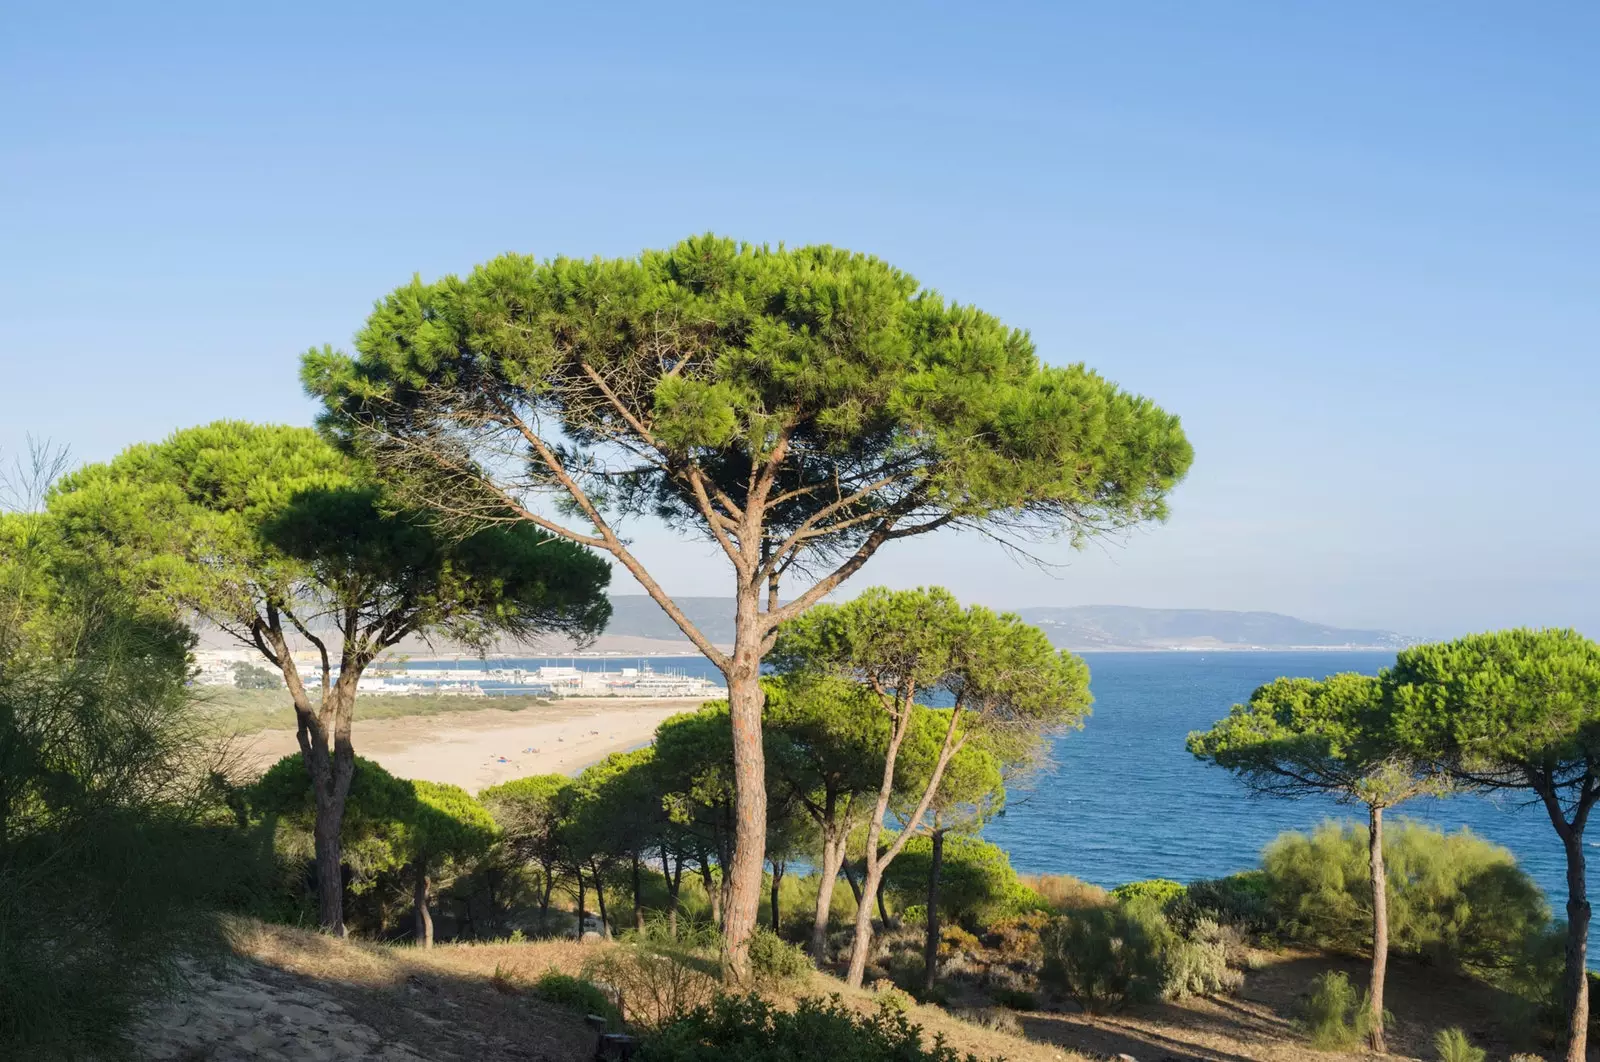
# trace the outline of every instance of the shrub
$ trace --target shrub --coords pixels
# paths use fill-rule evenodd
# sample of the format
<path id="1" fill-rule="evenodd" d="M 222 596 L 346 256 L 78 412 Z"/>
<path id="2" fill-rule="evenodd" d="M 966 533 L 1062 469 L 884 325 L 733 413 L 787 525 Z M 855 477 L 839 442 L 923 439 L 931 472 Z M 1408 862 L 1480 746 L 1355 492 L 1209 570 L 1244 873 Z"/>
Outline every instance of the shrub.
<path id="1" fill-rule="evenodd" d="M 812 962 L 803 949 L 782 939 L 770 930 L 763 927 L 758 929 L 750 939 L 749 954 L 752 968 L 757 977 L 776 982 L 795 980 L 805 976 L 814 968 Z"/>
<path id="2" fill-rule="evenodd" d="M 1225 929 L 1209 919 L 1202 919 L 1186 934 L 1173 933 L 1165 942 L 1162 958 L 1165 969 L 1162 994 L 1168 999 L 1182 999 L 1192 995 L 1216 995 L 1235 991 L 1243 984 L 1243 976 L 1229 967 Z"/>
<path id="3" fill-rule="evenodd" d="M 990 997 L 997 1006 L 1019 1011 L 1035 1011 L 1039 1009 L 1038 999 L 1035 993 L 1029 991 L 1005 987 L 1001 987 L 990 990 Z"/>
<path id="4" fill-rule="evenodd" d="M 1370 1030 L 1370 1020 L 1367 1006 L 1342 971 L 1329 971 L 1314 979 L 1304 1006 L 1304 1024 L 1306 1032 L 1314 1047 L 1324 1050 L 1345 1050 L 1362 1043 Z"/>
<path id="5" fill-rule="evenodd" d="M 1445 963 L 1486 968 L 1503 967 L 1522 953 L 1526 940 L 1546 927 L 1549 915 L 1541 893 L 1507 850 L 1463 830 L 1450 834 L 1402 820 L 1386 839 L 1385 854 L 1389 878 L 1389 932 L 1391 949 Z M 1287 936 L 1322 947 L 1359 952 L 1369 949 L 1371 912 L 1366 828 L 1357 825 L 1326 823 L 1311 834 L 1287 833 L 1270 844 L 1262 857 L 1273 907 Z"/>
<path id="6" fill-rule="evenodd" d="M 952 1012 L 954 1017 L 969 1024 L 1019 1037 L 1024 1034 L 1022 1024 L 1012 1011 L 995 1007 L 982 1007 L 978 1008 L 965 1008 Z"/>
<path id="7" fill-rule="evenodd" d="M 972 926 L 1041 906 L 1045 902 L 1018 878 L 1004 849 L 977 838 L 951 834 L 944 839 L 939 898 L 940 916 Z M 915 835 L 889 867 L 885 884 L 898 909 L 925 904 L 931 865 L 931 838 Z"/>
<path id="8" fill-rule="evenodd" d="M 984 936 L 984 942 L 1003 953 L 1011 960 L 1031 962 L 1036 965 L 1042 961 L 1041 933 L 1049 925 L 1050 917 L 1042 912 L 1034 912 L 1025 915 L 1001 920 L 989 926 Z"/>
<path id="9" fill-rule="evenodd" d="M 1130 1004 L 1151 1001 L 1160 993 L 1164 980 L 1161 950 L 1166 927 L 1158 913 L 1144 905 L 1118 906 L 1082 910 L 1055 920 L 1043 936 L 1045 959 L 1040 976 L 1042 981 L 1058 988 L 1090 1012 L 1116 1010 Z"/>
<path id="10" fill-rule="evenodd" d="M 1049 909 L 1060 914 L 1090 908 L 1107 906 L 1113 902 L 1107 890 L 1068 875 L 1030 875 L 1020 879 L 1022 884 L 1042 900 Z"/>
<path id="11" fill-rule="evenodd" d="M 1181 923 L 1190 923 L 1206 916 L 1220 924 L 1234 926 L 1251 935 L 1266 934 L 1273 926 L 1269 879 L 1264 872 L 1258 870 L 1240 873 L 1217 879 L 1195 881 L 1188 886 L 1182 901 L 1177 904 L 1172 916 Z"/>
<path id="12" fill-rule="evenodd" d="M 725 1059 L 738 1059 L 742 1062 L 978 1062 L 973 1055 L 962 1056 L 936 1039 L 932 1045 L 923 1045 L 921 1028 L 909 1022 L 904 1014 L 882 1004 L 874 1016 L 857 1016 L 837 995 L 827 1000 L 803 997 L 792 1011 L 786 1011 L 753 994 L 746 996 L 718 996 L 714 1001 L 657 1030 L 645 1039 L 638 1056 L 640 1062 L 720 1062 Z"/>
<path id="13" fill-rule="evenodd" d="M 1485 1062 L 1486 1051 L 1471 1044 L 1464 1031 L 1457 1026 L 1437 1031 L 1434 1040 L 1434 1046 L 1440 1062 Z"/>
<path id="14" fill-rule="evenodd" d="M 943 957 L 963 953 L 977 953 L 980 948 L 980 942 L 977 936 L 958 925 L 942 925 L 940 929 L 939 955 Z"/>
<path id="15" fill-rule="evenodd" d="M 712 1000 L 718 987 L 716 960 L 635 945 L 620 945 L 588 961 L 583 970 L 584 978 L 607 985 L 616 991 L 621 1015 L 629 1024 L 645 1028 L 653 1028 L 675 1021 Z"/>
<path id="16" fill-rule="evenodd" d="M 1160 878 L 1127 883 L 1111 890 L 1110 896 L 1118 902 L 1126 903 L 1137 900 L 1148 900 L 1164 911 L 1182 899 L 1186 892 L 1185 886 L 1175 881 Z"/>
<path id="17" fill-rule="evenodd" d="M 533 991 L 536 996 L 546 1001 L 575 1010 L 585 1015 L 592 1014 L 605 1017 L 611 1022 L 618 1022 L 621 1017 L 619 1010 L 608 994 L 591 980 L 564 974 L 551 967 L 534 984 Z"/>

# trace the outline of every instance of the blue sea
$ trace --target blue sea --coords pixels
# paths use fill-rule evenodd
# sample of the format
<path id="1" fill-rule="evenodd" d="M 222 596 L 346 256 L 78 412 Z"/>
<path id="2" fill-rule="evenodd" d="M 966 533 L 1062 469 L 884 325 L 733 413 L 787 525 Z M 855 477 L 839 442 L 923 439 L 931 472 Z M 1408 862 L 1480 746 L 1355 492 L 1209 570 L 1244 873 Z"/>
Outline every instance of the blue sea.
<path id="1" fill-rule="evenodd" d="M 1195 760 L 1184 747 L 1187 733 L 1208 727 L 1258 686 L 1278 676 L 1322 677 L 1340 671 L 1376 672 L 1394 661 L 1391 652 L 1289 652 L 1086 653 L 1095 705 L 1085 727 L 1055 741 L 1054 768 L 1034 780 L 1031 790 L 1011 793 L 1007 812 L 985 830 L 985 837 L 1007 849 L 1018 871 L 1070 874 L 1105 887 L 1156 876 L 1187 882 L 1254 867 L 1262 847 L 1283 830 L 1310 829 L 1328 817 L 1365 819 L 1364 810 L 1317 799 L 1290 800 L 1253 797 L 1226 772 Z M 1452 830 L 1463 826 L 1512 850 L 1559 910 L 1565 896 L 1563 851 L 1543 810 L 1513 795 L 1495 799 L 1473 796 L 1413 801 L 1388 814 L 1388 821 L 1408 817 Z M 579 658 L 508 661 L 521 668 L 564 663 L 597 670 L 642 665 L 721 681 L 709 662 L 699 657 Z"/>

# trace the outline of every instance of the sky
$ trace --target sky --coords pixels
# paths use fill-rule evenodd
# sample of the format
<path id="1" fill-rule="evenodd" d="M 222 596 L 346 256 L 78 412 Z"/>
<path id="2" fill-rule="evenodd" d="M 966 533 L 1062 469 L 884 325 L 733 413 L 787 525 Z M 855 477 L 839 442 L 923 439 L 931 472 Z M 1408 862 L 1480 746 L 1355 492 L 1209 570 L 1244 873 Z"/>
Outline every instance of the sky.
<path id="1" fill-rule="evenodd" d="M 1265 610 L 1434 638 L 1509 625 L 1572 625 L 1600 637 L 1600 350 L 1600 4 L 1451 2 L 1305 4 L 1211 1 L 1127 4 L 461 5 L 7 4 L 0 36 L 0 454 L 15 457 L 29 436 L 64 444 L 83 462 L 220 417 L 308 424 L 316 412 L 295 379 L 299 354 L 315 344 L 347 345 L 376 298 L 411 278 L 462 272 L 499 252 L 623 256 L 706 230 L 763 243 L 829 243 L 879 255 L 947 295 L 1030 331 L 1047 362 L 1084 362 L 1181 416 L 1197 457 L 1165 524 L 1080 551 L 1042 545 L 1044 567 L 1016 562 L 984 539 L 950 534 L 889 546 L 853 584 L 946 585 L 965 599 L 998 606 L 1098 604 Z M 712 547 L 645 524 L 630 528 L 639 551 L 673 593 L 728 594 L 731 575 Z"/>

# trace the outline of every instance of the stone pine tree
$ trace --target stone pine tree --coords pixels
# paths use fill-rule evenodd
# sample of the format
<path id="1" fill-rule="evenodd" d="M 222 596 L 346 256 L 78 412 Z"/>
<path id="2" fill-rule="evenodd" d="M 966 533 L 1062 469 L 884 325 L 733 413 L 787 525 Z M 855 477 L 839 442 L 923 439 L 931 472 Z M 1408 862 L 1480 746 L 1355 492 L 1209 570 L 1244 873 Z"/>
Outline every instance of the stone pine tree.
<path id="1" fill-rule="evenodd" d="M 974 738 L 1013 741 L 1021 734 L 1045 734 L 1081 724 L 1090 704 L 1087 668 L 1080 659 L 1054 649 L 1044 634 L 1012 615 L 999 615 L 978 606 L 963 609 L 950 593 L 938 588 L 897 592 L 873 587 L 848 604 L 820 606 L 785 627 L 774 655 L 780 670 L 798 673 L 819 672 L 853 680 L 871 691 L 874 709 L 888 718 L 889 728 L 878 791 L 867 817 L 864 853 L 866 869 L 847 978 L 854 988 L 863 981 L 872 934 L 871 905 L 888 866 L 923 825 L 952 760 Z M 934 696 L 953 700 L 919 794 L 905 797 L 898 836 L 882 845 L 887 816 L 900 788 L 899 756 L 924 709 L 921 701 Z"/>
<path id="2" fill-rule="evenodd" d="M 826 246 L 776 249 L 707 236 L 621 260 L 499 257 L 464 277 L 406 284 L 381 301 L 358 336 L 354 358 L 325 349 L 306 355 L 302 379 L 329 407 L 325 424 L 360 440 L 427 503 L 468 522 L 519 520 L 607 553 L 641 585 L 727 679 L 732 707 L 738 820 L 725 939 L 730 973 L 742 977 L 759 902 L 766 826 L 760 667 L 780 625 L 813 607 L 890 542 L 947 528 L 970 528 L 1005 538 L 1057 532 L 1077 542 L 1165 516 L 1167 493 L 1187 472 L 1193 454 L 1176 418 L 1080 365 L 1042 365 L 1029 336 L 974 308 L 951 302 L 879 259 Z M 620 518 L 645 513 L 715 544 L 730 565 L 734 638 L 724 651 L 692 623 L 618 529 Z"/>
<path id="3" fill-rule="evenodd" d="M 428 518 L 396 509 L 369 471 L 306 428 L 221 422 L 179 432 L 159 444 L 134 446 L 106 464 L 88 466 L 61 482 L 49 504 L 77 546 L 183 615 L 205 621 L 256 651 L 283 676 L 296 716 L 297 737 L 318 804 L 315 831 L 321 926 L 335 935 L 344 935 L 340 826 L 354 766 L 351 734 L 359 676 L 379 655 L 410 635 L 438 633 L 470 643 L 556 632 L 582 637 L 598 631 L 609 616 L 607 564 L 581 546 L 528 525 L 483 528 L 466 535 L 444 534 Z M 307 675 L 295 654 L 303 646 L 316 660 Z"/>
<path id="4" fill-rule="evenodd" d="M 546 931 L 552 894 L 566 861 L 566 839 L 563 829 L 563 817 L 572 802 L 573 780 L 563 775 L 547 774 L 516 779 L 487 788 L 479 793 L 478 800 L 491 814 L 499 830 L 502 842 L 518 862 L 538 869 L 537 891 L 540 905 L 540 929 Z"/>
<path id="5" fill-rule="evenodd" d="M 495 840 L 497 829 L 491 814 L 464 790 L 454 785 L 418 780 L 409 782 L 413 797 L 403 823 L 407 846 L 408 868 L 412 878 L 414 937 L 417 946 L 432 948 L 434 936 L 433 922 L 429 908 L 433 875 L 446 865 L 464 861 L 484 853 Z"/>
<path id="6" fill-rule="evenodd" d="M 1587 949 L 1591 910 L 1587 897 L 1585 829 L 1600 792 L 1600 645 L 1574 631 L 1518 629 L 1470 636 L 1448 643 L 1413 647 L 1400 653 L 1392 673 L 1396 732 L 1413 754 L 1431 760 L 1464 786 L 1489 791 L 1530 790 L 1544 807 L 1565 851 L 1567 882 L 1567 933 L 1563 990 L 1568 1029 L 1567 1061 L 1582 1062 L 1586 1057 L 1589 1014 Z"/>
<path id="7" fill-rule="evenodd" d="M 1280 797 L 1331 796 L 1340 802 L 1361 804 L 1367 808 L 1372 934 L 1372 951 L 1368 998 L 1370 1047 L 1379 1053 L 1386 1051 L 1384 1028 L 1384 992 L 1388 950 L 1387 882 L 1383 849 L 1383 811 L 1418 795 L 1443 789 L 1440 779 L 1397 743 L 1390 725 L 1390 704 L 1382 678 L 1345 672 L 1320 681 L 1302 678 L 1282 678 L 1256 689 L 1248 703 L 1239 705 L 1208 731 L 1191 733 L 1187 745 L 1193 755 L 1235 773 L 1252 791 Z"/>

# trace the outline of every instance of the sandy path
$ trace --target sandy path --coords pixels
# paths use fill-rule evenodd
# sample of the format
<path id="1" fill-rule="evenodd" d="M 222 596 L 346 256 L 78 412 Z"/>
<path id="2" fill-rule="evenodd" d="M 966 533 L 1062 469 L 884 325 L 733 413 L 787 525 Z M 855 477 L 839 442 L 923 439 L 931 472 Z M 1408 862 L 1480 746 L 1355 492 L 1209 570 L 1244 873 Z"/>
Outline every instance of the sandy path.
<path id="1" fill-rule="evenodd" d="M 659 723 L 670 716 L 699 708 L 699 700 L 629 700 L 608 698 L 571 700 L 514 712 L 496 709 L 363 721 L 357 708 L 352 740 L 358 755 L 374 760 L 396 776 L 459 785 L 472 793 L 510 779 L 544 773 L 573 774 L 613 753 L 649 744 Z M 248 761 L 259 768 L 298 750 L 293 731 L 265 731 L 249 739 Z"/>

